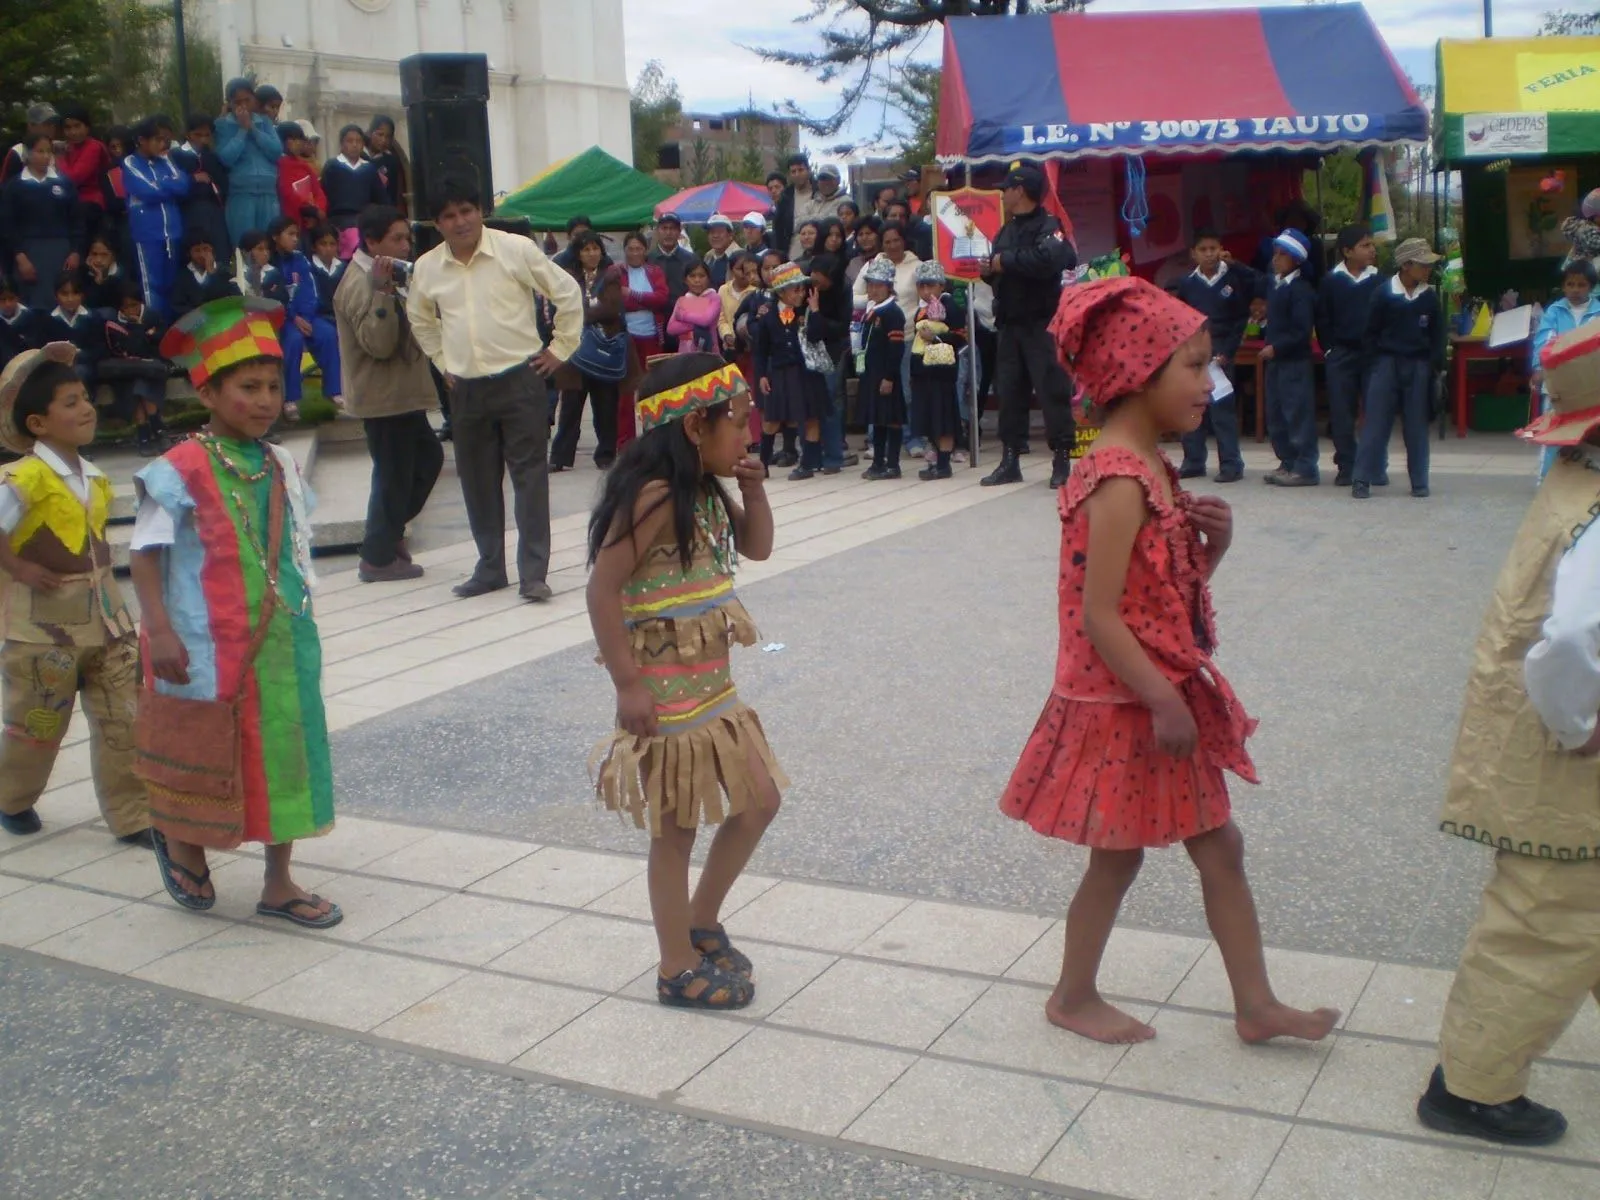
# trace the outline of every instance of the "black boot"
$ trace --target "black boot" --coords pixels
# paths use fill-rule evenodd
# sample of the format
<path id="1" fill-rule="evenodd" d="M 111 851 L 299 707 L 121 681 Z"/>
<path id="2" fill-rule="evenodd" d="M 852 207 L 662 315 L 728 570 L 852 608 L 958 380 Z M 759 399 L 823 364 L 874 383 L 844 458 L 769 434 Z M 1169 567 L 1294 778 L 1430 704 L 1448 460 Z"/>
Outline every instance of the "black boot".
<path id="1" fill-rule="evenodd" d="M 797 440 L 797 430 L 790 425 L 782 430 L 782 452 L 773 460 L 773 465 L 780 467 L 795 467 L 799 462 L 799 456 L 796 450 Z"/>
<path id="2" fill-rule="evenodd" d="M 1522 1097 L 1496 1105 L 1478 1104 L 1454 1095 L 1447 1090 L 1441 1066 L 1436 1067 L 1425 1092 L 1416 1105 L 1418 1116 L 1425 1125 L 1438 1131 L 1475 1137 L 1495 1143 L 1520 1146 L 1544 1146 L 1558 1141 L 1567 1131 L 1567 1121 L 1560 1112 Z"/>
<path id="3" fill-rule="evenodd" d="M 1068 450 L 1057 448 L 1053 453 L 1052 472 L 1049 485 L 1053 489 L 1058 489 L 1065 486 L 1069 480 L 1071 469 L 1071 460 Z"/>
<path id="4" fill-rule="evenodd" d="M 1007 448 L 1002 452 L 1001 460 L 992 473 L 981 480 L 979 485 L 986 487 L 1014 484 L 1023 482 L 1018 453 L 1015 449 Z"/>
<path id="5" fill-rule="evenodd" d="M 889 428 L 886 443 L 886 460 L 883 465 L 884 479 L 899 479 L 903 476 L 900 463 L 903 440 L 903 427 L 895 426 Z"/>

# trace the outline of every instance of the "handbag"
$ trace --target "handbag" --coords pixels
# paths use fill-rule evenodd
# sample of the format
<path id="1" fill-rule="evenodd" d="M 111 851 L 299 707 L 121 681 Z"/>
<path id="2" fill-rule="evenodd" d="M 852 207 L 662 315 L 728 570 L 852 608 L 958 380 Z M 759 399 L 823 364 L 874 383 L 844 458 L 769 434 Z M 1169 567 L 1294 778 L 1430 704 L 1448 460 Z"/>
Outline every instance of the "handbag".
<path id="1" fill-rule="evenodd" d="M 578 348 L 569 363 L 587 377 L 606 382 L 621 382 L 627 374 L 628 362 L 629 336 L 625 329 L 609 335 L 597 324 L 585 324 Z"/>
<path id="2" fill-rule="evenodd" d="M 824 375 L 830 375 L 835 371 L 836 365 L 825 343 L 808 339 L 802 334 L 800 340 L 804 365 L 807 370 Z"/>
<path id="3" fill-rule="evenodd" d="M 275 458 L 268 458 L 273 463 L 266 559 L 267 585 L 263 590 L 259 618 L 243 657 L 239 693 L 229 699 L 201 700 L 162 694 L 147 682 L 141 690 L 135 724 L 134 774 L 147 784 L 152 822 L 172 839 L 219 850 L 235 849 L 244 839 L 245 828 L 239 707 L 251 666 L 264 644 L 277 603 L 277 581 L 285 523 L 286 486 Z"/>
<path id="4" fill-rule="evenodd" d="M 926 345 L 924 349 L 923 359 L 925 366 L 951 367 L 955 366 L 957 362 L 955 347 L 949 343 L 941 342 L 933 342 Z"/>

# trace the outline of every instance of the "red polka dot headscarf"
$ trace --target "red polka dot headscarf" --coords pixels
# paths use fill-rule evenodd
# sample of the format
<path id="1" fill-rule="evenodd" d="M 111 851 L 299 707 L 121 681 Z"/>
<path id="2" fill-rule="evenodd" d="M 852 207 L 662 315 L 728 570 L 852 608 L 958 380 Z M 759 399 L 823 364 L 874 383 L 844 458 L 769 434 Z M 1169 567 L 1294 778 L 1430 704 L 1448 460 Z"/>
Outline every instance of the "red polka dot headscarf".
<path id="1" fill-rule="evenodd" d="M 1175 351 L 1206 324 L 1204 315 L 1140 277 L 1118 277 L 1067 287 L 1049 328 L 1064 360 L 1088 399 L 1102 406 L 1141 387 L 1156 374 Z"/>

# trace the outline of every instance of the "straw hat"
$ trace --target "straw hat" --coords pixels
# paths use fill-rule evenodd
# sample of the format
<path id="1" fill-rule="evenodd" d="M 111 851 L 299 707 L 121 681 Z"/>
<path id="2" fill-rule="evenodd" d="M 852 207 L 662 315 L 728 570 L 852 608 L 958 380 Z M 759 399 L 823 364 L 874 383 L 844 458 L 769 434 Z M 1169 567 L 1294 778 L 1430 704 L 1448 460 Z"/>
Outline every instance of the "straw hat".
<path id="1" fill-rule="evenodd" d="M 24 351 L 12 360 L 0 375 L 0 446 L 16 454 L 27 454 L 31 449 L 35 440 L 33 436 L 14 422 L 15 404 L 23 386 L 38 368 L 50 362 L 71 365 L 77 354 L 77 348 L 72 343 L 59 341 L 47 344 L 43 349 Z"/>

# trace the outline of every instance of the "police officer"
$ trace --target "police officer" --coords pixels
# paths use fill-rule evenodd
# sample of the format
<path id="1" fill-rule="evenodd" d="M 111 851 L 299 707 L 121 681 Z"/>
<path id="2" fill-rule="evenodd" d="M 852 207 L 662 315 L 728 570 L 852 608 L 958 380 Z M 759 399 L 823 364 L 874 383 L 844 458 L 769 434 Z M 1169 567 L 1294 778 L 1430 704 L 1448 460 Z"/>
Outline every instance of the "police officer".
<path id="1" fill-rule="evenodd" d="M 1051 487 L 1062 487 L 1068 478 L 1075 427 L 1071 409 L 1071 385 L 1047 328 L 1060 300 L 1063 273 L 1077 265 L 1076 253 L 1057 221 L 1040 207 L 1045 181 L 1040 169 L 1026 164 L 1013 169 L 1004 180 L 1004 200 L 1009 219 L 994 242 L 990 273 L 984 277 L 993 286 L 997 345 L 994 385 L 999 401 L 999 433 L 1004 453 L 996 469 L 980 482 L 984 487 L 1023 482 L 1019 456 L 1028 440 L 1030 395 L 1038 393 L 1053 457 Z"/>

